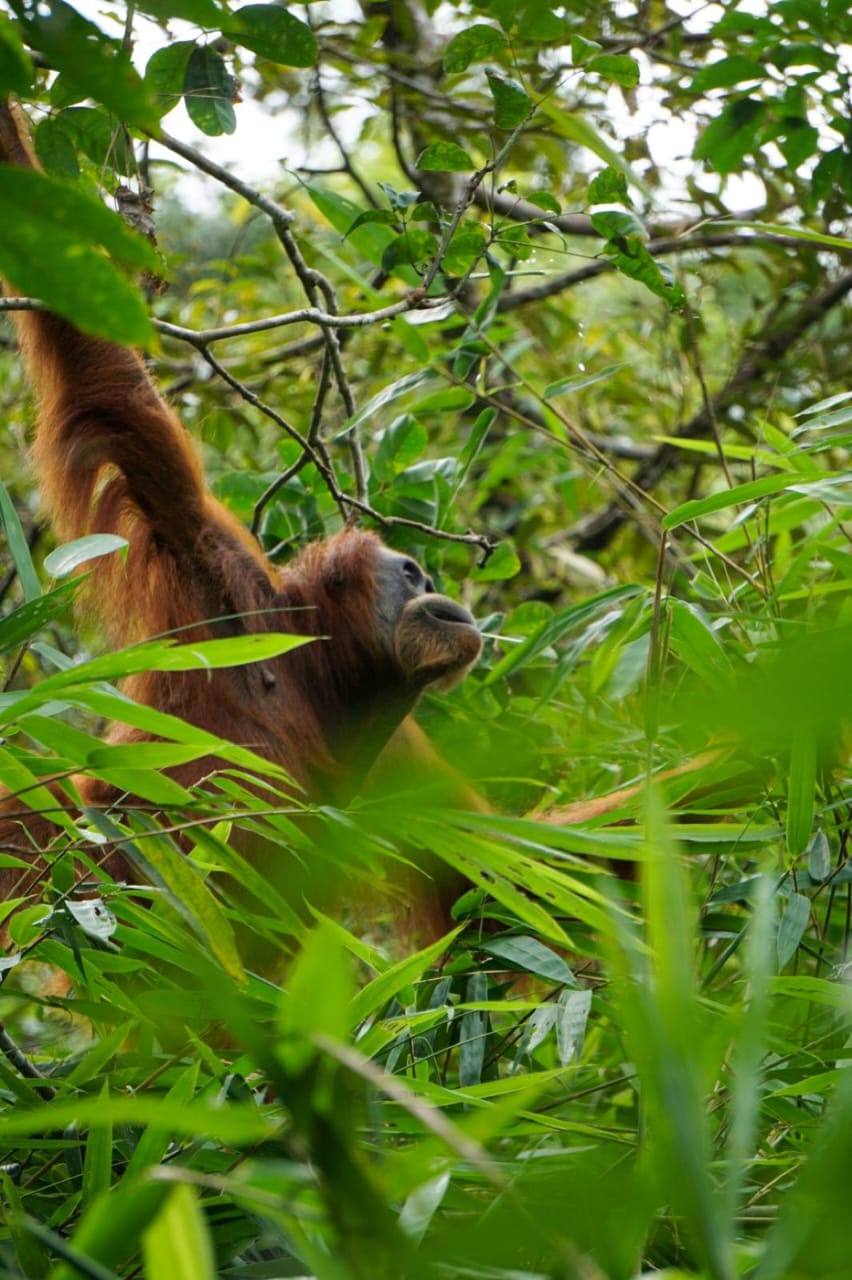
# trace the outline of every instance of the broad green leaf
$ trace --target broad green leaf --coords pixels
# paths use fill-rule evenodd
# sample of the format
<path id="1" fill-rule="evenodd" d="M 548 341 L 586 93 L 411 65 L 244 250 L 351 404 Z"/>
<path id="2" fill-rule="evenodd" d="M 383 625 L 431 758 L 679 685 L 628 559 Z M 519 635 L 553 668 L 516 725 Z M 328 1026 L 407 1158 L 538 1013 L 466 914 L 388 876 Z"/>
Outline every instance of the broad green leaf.
<path id="1" fill-rule="evenodd" d="M 399 216 L 389 209 L 368 209 L 358 214 L 346 233 L 347 237 L 361 226 L 372 224 L 378 224 L 399 227 Z"/>
<path id="2" fill-rule="evenodd" d="M 559 954 L 536 938 L 525 935 L 486 939 L 480 946 L 484 952 L 509 962 L 513 967 L 536 975 L 554 983 L 575 987 L 577 983 L 573 972 L 566 962 Z"/>
<path id="3" fill-rule="evenodd" d="M 631 203 L 625 173 L 616 171 L 609 166 L 596 175 L 590 182 L 587 195 L 587 203 L 591 205 L 597 204 L 620 203 L 626 205 Z"/>
<path id="4" fill-rule="evenodd" d="M 598 54 L 585 63 L 584 69 L 599 74 L 605 79 L 612 81 L 626 87 L 635 87 L 639 81 L 639 66 L 635 59 L 627 55 L 611 54 Z"/>
<path id="5" fill-rule="evenodd" d="M 823 831 L 817 831 L 810 840 L 807 851 L 808 861 L 808 874 L 814 882 L 821 883 L 828 879 L 831 872 L 831 850 L 829 842 Z"/>
<path id="6" fill-rule="evenodd" d="M 723 227 L 732 227 L 747 228 L 758 233 L 771 236 L 775 235 L 797 239 L 847 252 L 852 250 L 852 239 L 820 232 L 807 227 L 777 223 L 769 223 L 731 218 L 726 218 L 713 225 Z M 820 406 L 816 405 L 800 412 L 806 413 L 819 411 Z M 832 403 L 845 397 L 850 393 L 842 393 L 837 397 L 830 397 Z"/>
<path id="7" fill-rule="evenodd" d="M 791 752 L 788 791 L 788 807 L 786 829 L 788 851 L 792 857 L 797 857 L 806 850 L 811 839 L 814 812 L 817 762 L 817 746 L 811 727 L 803 724 L 794 735 Z"/>
<path id="8" fill-rule="evenodd" d="M 486 250 L 488 243 L 488 233 L 483 226 L 466 220 L 456 229 L 442 257 L 442 267 L 449 275 L 463 276 L 472 269 Z M 516 228 L 526 240 L 526 228 L 520 227 Z"/>
<path id="9" fill-rule="evenodd" d="M 422 454 L 428 442 L 427 434 L 425 428 L 417 418 L 410 414 L 404 414 L 398 418 L 383 432 L 373 465 L 373 478 L 380 484 L 390 480 L 410 465 Z"/>
<path id="10" fill-rule="evenodd" d="M 788 473 L 781 473 L 745 483 L 701 499 L 691 500 L 676 508 L 662 520 L 663 529 L 673 529 L 685 523 L 733 506 L 752 502 L 766 496 L 781 492 L 790 487 L 791 481 Z"/>
<path id="11" fill-rule="evenodd" d="M 318 53 L 317 39 L 312 30 L 285 8 L 274 3 L 246 5 L 234 11 L 223 27 L 223 34 L 263 57 L 285 66 L 310 67 L 316 64 Z"/>
<path id="12" fill-rule="evenodd" d="M 345 1041 L 351 1026 L 351 1006 L 355 986 L 349 957 L 345 952 L 338 934 L 332 927 L 321 923 L 306 936 L 297 959 L 288 977 L 286 989 L 282 990 L 277 1011 L 277 1027 L 280 1038 L 276 1047 L 277 1056 L 289 1074 L 298 1076 L 317 1054 L 316 1037 L 321 1035 L 337 1041 Z"/>
<path id="13" fill-rule="evenodd" d="M 458 33 L 451 39 L 444 54 L 443 65 L 446 73 L 456 73 L 464 71 L 471 63 L 493 57 L 504 49 L 506 43 L 505 36 L 495 27 L 479 23 L 475 23 Z"/>
<path id="14" fill-rule="evenodd" d="M 229 976 L 239 982 L 247 981 L 238 950 L 232 926 L 220 903 L 196 868 L 170 840 L 156 833 L 156 829 L 151 826 L 151 835 L 140 829 L 141 819 L 137 814 L 132 844 L 128 850 L 134 860 L 142 862 L 144 873 L 155 883 L 165 887 L 175 908 L 191 925 L 208 946 L 211 953 Z M 95 827 L 111 840 L 121 836 L 122 832 L 105 814 L 86 809 L 86 814 Z M 136 779 L 127 778 L 131 788 Z M 178 806 L 186 802 L 177 800 Z M 160 777 L 161 782 L 170 780 Z"/>
<path id="15" fill-rule="evenodd" d="M 369 223 L 354 230 L 353 225 L 362 211 L 354 202 L 314 183 L 305 183 L 304 187 L 319 211 L 342 236 L 351 237 L 353 243 L 359 252 L 376 265 L 380 265 L 384 250 L 395 234 L 390 227 Z"/>
<path id="16" fill-rule="evenodd" d="M 537 190 L 527 191 L 525 198 L 528 202 L 545 211 L 553 213 L 558 216 L 562 212 L 562 207 L 558 199 L 550 191 Z"/>
<path id="17" fill-rule="evenodd" d="M 713 89 L 730 87 L 736 84 L 753 81 L 762 83 L 767 72 L 764 66 L 750 58 L 740 54 L 733 54 L 713 62 L 696 73 L 690 86 L 690 93 L 703 94 Z"/>
<path id="18" fill-rule="evenodd" d="M 104 1080 L 99 1096 L 105 1104 L 105 1122 L 91 1125 L 87 1138 L 83 1169 L 82 1192 L 82 1205 L 84 1210 L 90 1208 L 100 1196 L 110 1191 L 112 1176 L 112 1152 L 113 1130 L 108 1117 L 108 1103 L 110 1096 L 109 1080 Z"/>
<path id="19" fill-rule="evenodd" d="M 125 1177 L 132 1179 L 144 1174 L 146 1170 L 161 1163 L 173 1140 L 173 1130 L 158 1123 L 153 1118 L 138 1137 L 128 1162 Z M 179 1072 L 163 1098 L 165 1105 L 164 1110 L 170 1107 L 183 1107 L 191 1104 L 197 1093 L 200 1067 L 198 1062 L 193 1062 Z"/>
<path id="20" fill-rule="evenodd" d="M 187 62 L 183 86 L 184 99 L 187 111 L 194 124 L 209 137 L 233 133 L 236 127 L 236 118 L 233 105 L 236 89 L 235 82 L 221 56 L 213 46 L 197 44 L 192 51 Z"/>
<path id="21" fill-rule="evenodd" d="M 470 408 L 475 402 L 475 395 L 469 388 L 462 386 L 449 386 L 415 399 L 412 407 L 417 413 L 442 412 L 452 411 L 459 412 Z"/>
<path id="22" fill-rule="evenodd" d="M 74 143 L 61 118 L 64 113 L 58 115 L 47 117 L 40 121 L 35 129 L 33 138 L 36 154 L 42 166 L 48 173 L 75 179 L 79 176 L 80 168 Z"/>
<path id="23" fill-rule="evenodd" d="M 723 108 L 721 112 L 705 129 L 694 151 L 695 159 L 707 161 L 717 172 L 724 174 L 730 173 L 737 169 L 747 154 L 758 146 L 757 133 L 767 108 L 765 103 L 757 99 L 745 97 L 737 99 Z"/>
<path id="24" fill-rule="evenodd" d="M 459 1086 L 464 1089 L 478 1085 L 481 1081 L 488 1039 L 489 1022 L 487 1011 L 469 1007 L 461 1016 L 459 1032 Z M 475 1005 L 486 1001 L 488 993 L 488 979 L 486 973 L 473 973 L 467 981 L 464 1000 L 466 1005 Z"/>
<path id="25" fill-rule="evenodd" d="M 0 166 L 0 272 L 23 293 L 43 299 L 50 307 L 86 331 L 133 345 L 146 345 L 152 332 L 142 296 L 99 250 L 100 245 L 129 265 L 156 268 L 156 257 L 146 241 L 128 229 L 117 216 L 86 195 L 45 174 Z"/>
<path id="26" fill-rule="evenodd" d="M 386 1003 L 403 989 L 414 982 L 444 954 L 461 930 L 459 926 L 429 946 L 406 957 L 366 984 L 352 999 L 348 1014 L 350 1026 L 354 1026 L 373 1014 L 380 1012 Z"/>
<path id="27" fill-rule="evenodd" d="M 502 540 L 489 556 L 484 565 L 473 568 L 470 574 L 471 578 L 476 581 L 498 581 L 514 577 L 521 570 L 521 562 L 510 542 Z"/>
<path id="28" fill-rule="evenodd" d="M 160 116 L 164 116 L 176 106 L 183 96 L 188 64 L 190 58 L 196 46 L 193 41 L 178 41 L 158 49 L 150 58 L 146 66 L 145 79 Z"/>
<path id="29" fill-rule="evenodd" d="M 143 12 L 163 21 L 171 19 L 181 19 L 207 29 L 219 27 L 226 15 L 213 0 L 139 0 L 137 7 Z"/>
<path id="30" fill-rule="evenodd" d="M 144 1232 L 142 1244 L 145 1280 L 162 1280 L 165 1276 L 191 1278 L 195 1280 L 215 1280 L 217 1272 L 213 1246 L 207 1221 L 201 1207 L 196 1188 L 185 1183 L 178 1183 L 173 1188 L 151 1224 Z"/>
<path id="31" fill-rule="evenodd" d="M 561 993 L 557 1002 L 558 1013 L 555 1025 L 557 1044 L 560 1062 L 564 1067 L 579 1057 L 582 1047 L 591 1006 L 592 990 L 587 988 L 580 990 L 566 990 Z"/>
<path id="32" fill-rule="evenodd" d="M 32 82 L 34 71 L 32 61 L 21 43 L 16 29 L 5 15 L 0 15 L 0 94 L 12 93 L 26 96 Z"/>
<path id="33" fill-rule="evenodd" d="M 779 923 L 777 943 L 777 960 L 779 970 L 783 970 L 796 951 L 809 921 L 811 905 L 809 898 L 801 894 L 792 893 Z"/>
<path id="34" fill-rule="evenodd" d="M 41 587 L 34 568 L 28 543 L 15 508 L 5 486 L 0 481 L 0 519 L 25 598 L 29 602 L 36 600 L 41 594 Z"/>
<path id="35" fill-rule="evenodd" d="M 571 56 L 574 66 L 582 65 L 595 55 L 601 52 L 603 46 L 597 42 L 588 39 L 578 34 L 571 34 Z"/>
<path id="36" fill-rule="evenodd" d="M 73 580 L 20 606 L 0 620 L 0 652 L 5 652 L 29 641 L 63 613 L 69 605 L 81 584 L 79 580 Z"/>
<path id="37" fill-rule="evenodd" d="M 133 66 L 128 52 L 119 40 L 112 39 L 62 0 L 45 0 L 44 4 L 32 9 L 23 24 L 28 42 L 44 56 L 49 66 L 62 73 L 63 79 L 78 89 L 80 97 L 91 97 L 113 111 L 123 121 L 143 129 L 156 127 L 157 116 L 145 85 Z"/>
<path id="38" fill-rule="evenodd" d="M 44 560 L 44 569 L 51 577 L 60 579 L 69 575 L 81 565 L 127 547 L 128 543 L 125 538 L 112 534 L 92 534 L 55 548 Z"/>
<path id="39" fill-rule="evenodd" d="M 125 131 L 117 118 L 98 108 L 70 107 L 60 112 L 53 120 L 98 167 L 108 166 L 120 174 L 135 175 L 137 166 L 134 151 Z"/>
<path id="40" fill-rule="evenodd" d="M 494 103 L 494 119 L 499 129 L 512 130 L 525 121 L 534 108 L 532 100 L 523 88 L 517 82 L 494 71 L 487 71 L 486 75 Z"/>
<path id="41" fill-rule="evenodd" d="M 418 169 L 425 171 L 439 171 L 460 172 L 474 169 L 476 165 L 467 152 L 457 144 L 449 141 L 441 141 L 432 144 L 422 151 L 415 162 Z"/>
<path id="42" fill-rule="evenodd" d="M 623 363 L 619 363 L 608 366 L 595 374 L 576 374 L 561 379 L 548 385 L 543 392 L 544 397 L 548 399 L 568 392 L 575 393 L 597 384 L 610 378 L 627 366 Z"/>

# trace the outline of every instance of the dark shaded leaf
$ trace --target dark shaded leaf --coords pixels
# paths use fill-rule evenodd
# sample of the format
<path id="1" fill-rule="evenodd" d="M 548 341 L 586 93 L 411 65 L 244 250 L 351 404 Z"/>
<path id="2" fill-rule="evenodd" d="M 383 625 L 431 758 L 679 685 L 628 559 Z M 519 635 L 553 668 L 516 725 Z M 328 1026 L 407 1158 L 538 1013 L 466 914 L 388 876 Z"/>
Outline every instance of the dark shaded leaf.
<path id="1" fill-rule="evenodd" d="M 0 14 L 0 94 L 12 93 L 24 96 L 29 90 L 33 77 L 33 67 L 31 59 L 21 43 L 16 30 L 6 16 Z"/>
<path id="2" fill-rule="evenodd" d="M 233 104 L 236 88 L 235 83 L 221 55 L 211 45 L 196 45 L 187 62 L 183 87 L 187 111 L 192 121 L 201 131 L 210 136 L 233 133 L 236 127 L 236 119 Z"/>
<path id="3" fill-rule="evenodd" d="M 404 232 L 391 241 L 383 251 L 382 268 L 390 273 L 396 266 L 408 264 L 417 267 L 423 267 L 434 257 L 438 248 L 438 243 L 434 235 L 427 231 L 408 227 Z"/>

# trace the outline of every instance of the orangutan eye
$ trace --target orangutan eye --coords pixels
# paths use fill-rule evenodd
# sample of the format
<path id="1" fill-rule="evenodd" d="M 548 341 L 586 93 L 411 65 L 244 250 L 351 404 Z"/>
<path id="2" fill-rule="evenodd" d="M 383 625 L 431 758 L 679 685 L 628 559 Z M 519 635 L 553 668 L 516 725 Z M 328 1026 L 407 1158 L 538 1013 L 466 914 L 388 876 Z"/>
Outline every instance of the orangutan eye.
<path id="1" fill-rule="evenodd" d="M 421 584 L 423 577 L 422 571 L 417 563 L 410 559 L 406 559 L 402 566 L 402 571 L 408 582 L 415 586 L 419 586 Z"/>

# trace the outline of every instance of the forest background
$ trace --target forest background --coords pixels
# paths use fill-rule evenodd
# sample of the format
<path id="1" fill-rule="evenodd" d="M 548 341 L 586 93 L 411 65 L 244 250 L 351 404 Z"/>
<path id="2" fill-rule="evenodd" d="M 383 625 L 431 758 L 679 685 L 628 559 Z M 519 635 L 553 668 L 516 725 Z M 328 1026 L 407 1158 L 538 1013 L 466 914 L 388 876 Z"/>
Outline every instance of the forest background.
<path id="1" fill-rule="evenodd" d="M 188 857 L 131 805 L 115 821 L 153 891 L 101 884 L 101 900 L 74 901 L 69 856 L 104 839 L 81 823 L 55 858 L 40 901 L 13 902 L 0 1008 L 3 1214 L 0 1273 L 9 1277 L 473 1277 L 485 1280 L 627 1280 L 640 1275 L 847 1280 L 852 1097 L 846 974 L 852 901 L 848 727 L 852 706 L 850 589 L 852 18 L 842 0 L 701 4 L 465 0 L 226 5 L 214 0 L 146 0 L 129 7 L 10 0 L 0 13 L 0 88 L 28 105 L 45 176 L 39 185 L 0 172 L 0 274 L 88 330 L 146 348 L 159 382 L 201 444 L 215 491 L 277 559 L 355 516 L 416 559 L 475 612 L 487 644 L 481 664 L 452 695 L 428 697 L 419 717 L 446 758 L 488 798 L 490 814 L 437 812 L 409 789 L 313 814 L 310 839 L 240 786 L 179 805 L 153 761 L 144 795 L 171 830 L 217 805 Z M 4 555 L 0 641 L 6 660 L 0 778 L 14 791 L 61 767 L 111 775 L 96 715 L 122 713 L 113 685 L 138 657 L 105 655 L 71 624 L 77 571 L 109 544 L 53 548 L 25 462 L 32 408 L 9 323 L 0 333 Z M 475 886 L 457 907 L 458 929 L 427 948 L 395 935 L 394 866 L 425 851 L 464 873 Z M 282 883 L 259 878 L 228 840 L 243 825 L 281 847 Z M 284 984 L 258 977 L 240 950 L 247 932 L 278 965 Z"/>

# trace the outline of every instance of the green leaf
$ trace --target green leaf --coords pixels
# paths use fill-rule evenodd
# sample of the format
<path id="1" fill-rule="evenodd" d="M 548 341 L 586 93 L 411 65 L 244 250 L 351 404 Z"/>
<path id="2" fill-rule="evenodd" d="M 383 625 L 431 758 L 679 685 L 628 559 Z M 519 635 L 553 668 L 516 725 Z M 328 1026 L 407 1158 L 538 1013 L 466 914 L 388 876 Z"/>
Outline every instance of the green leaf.
<path id="1" fill-rule="evenodd" d="M 814 882 L 821 883 L 828 879 L 831 872 L 831 851 L 829 842 L 824 832 L 820 830 L 814 833 L 807 848 L 808 874 Z"/>
<path id="2" fill-rule="evenodd" d="M 4 485 L 0 481 L 0 519 L 26 601 L 33 601 L 41 595 L 41 587 L 33 564 L 29 546 L 16 510 Z"/>
<path id="3" fill-rule="evenodd" d="M 462 1089 L 478 1085 L 482 1078 L 489 1029 L 488 1014 L 485 1010 L 468 1009 L 461 1015 L 459 1033 L 459 1084 Z M 488 979 L 486 973 L 473 973 L 467 980 L 464 997 L 465 1004 L 474 1004 L 486 1002 L 488 994 Z"/>
<path id="4" fill-rule="evenodd" d="M 79 148 L 100 168 L 106 165 L 122 175 L 135 175 L 137 167 L 134 151 L 125 131 L 116 118 L 97 108 L 74 107 L 63 110 L 55 117 L 56 123 L 67 132 Z"/>
<path id="5" fill-rule="evenodd" d="M 60 116 L 47 117 L 38 123 L 33 137 L 36 154 L 44 169 L 49 173 L 76 179 L 79 175 L 80 169 L 76 150 L 73 142 L 62 122 Z"/>
<path id="6" fill-rule="evenodd" d="M 455 73 L 463 71 L 473 62 L 494 56 L 503 50 L 506 44 L 505 36 L 496 28 L 483 24 L 476 23 L 455 35 L 450 41 L 444 54 L 443 65 L 446 73 Z"/>
<path id="7" fill-rule="evenodd" d="M 98 250 L 102 247 L 127 265 L 156 270 L 159 262 L 150 244 L 98 201 L 52 177 L 35 171 L 0 166 L 0 272 L 23 292 L 43 299 L 51 308 L 87 331 L 132 345 L 145 345 L 152 336 L 143 297 Z"/>
<path id="8" fill-rule="evenodd" d="M 5 15 L 0 15 L 0 94 L 12 93 L 18 95 L 26 95 L 32 83 L 34 72 L 32 61 L 21 43 L 15 28 Z"/>
<path id="9" fill-rule="evenodd" d="M 683 288 L 675 278 L 668 264 L 656 261 L 643 242 L 646 234 L 642 225 L 632 214 L 620 211 L 602 211 L 591 216 L 592 225 L 602 234 L 611 236 L 604 247 L 604 251 L 621 273 L 640 282 L 653 293 L 665 299 L 674 310 L 685 306 L 686 298 Z"/>
<path id="10" fill-rule="evenodd" d="M 144 83 L 132 65 L 129 54 L 118 40 L 110 39 L 93 23 L 84 18 L 62 0 L 45 0 L 44 4 L 32 9 L 23 24 L 29 44 L 43 55 L 49 66 L 61 73 L 69 88 L 78 90 L 78 97 L 91 97 L 113 111 L 122 120 L 143 129 L 156 127 L 157 115 Z"/>
<path id="11" fill-rule="evenodd" d="M 783 970 L 797 950 L 809 922 L 811 905 L 809 898 L 797 893 L 792 893 L 779 924 L 777 943 L 777 957 L 779 970 Z"/>
<path id="12" fill-rule="evenodd" d="M 605 239 L 632 238 L 643 240 L 648 239 L 648 234 L 643 224 L 636 215 L 629 212 L 617 210 L 598 211 L 591 215 L 591 223 L 595 230 Z"/>
<path id="13" fill-rule="evenodd" d="M 470 271 L 485 251 L 488 244 L 488 232 L 480 224 L 465 221 L 456 229 L 442 257 L 442 267 L 449 275 L 462 276 Z M 525 228 L 518 228 L 525 236 Z"/>
<path id="14" fill-rule="evenodd" d="M 233 133 L 236 127 L 236 118 L 233 106 L 236 86 L 221 55 L 210 45 L 196 45 L 188 58 L 183 87 L 186 109 L 193 123 L 204 133 L 209 136 Z"/>
<path id="15" fill-rule="evenodd" d="M 86 1142 L 82 1184 L 82 1206 L 87 1209 L 102 1195 L 109 1191 L 112 1177 L 112 1148 L 113 1132 L 112 1125 L 107 1114 L 105 1122 L 91 1125 Z M 104 1080 L 100 1093 L 100 1098 L 106 1105 L 107 1112 L 110 1095 L 109 1080 Z"/>
<path id="16" fill-rule="evenodd" d="M 712 89 L 729 87 L 747 81 L 763 82 L 766 72 L 762 65 L 743 55 L 735 54 L 720 59 L 703 68 L 695 75 L 689 88 L 689 92 L 695 94 L 703 94 Z"/>
<path id="17" fill-rule="evenodd" d="M 76 579 L 31 600 L 0 620 L 0 652 L 5 652 L 30 640 L 61 615 L 71 602 L 80 585 L 80 580 Z"/>
<path id="18" fill-rule="evenodd" d="M 413 407 L 418 413 L 441 412 L 453 411 L 457 412 L 467 410 L 475 401 L 475 395 L 471 389 L 465 386 L 449 386 L 428 394 L 416 400 Z"/>
<path id="19" fill-rule="evenodd" d="M 458 172 L 474 169 L 475 165 L 468 153 L 461 147 L 455 143 L 447 141 L 439 141 L 425 148 L 420 154 L 415 163 L 417 168 L 424 171 L 435 171 Z"/>
<path id="20" fill-rule="evenodd" d="M 785 472 L 745 483 L 701 499 L 690 500 L 671 511 L 662 521 L 663 528 L 671 529 L 688 522 L 730 507 L 746 503 L 780 492 L 790 487 L 792 478 Z"/>
<path id="21" fill-rule="evenodd" d="M 115 534 L 95 534 L 86 536 L 56 548 L 45 558 L 44 565 L 45 570 L 52 578 L 63 578 L 83 564 L 129 546 L 126 539 Z"/>
<path id="22" fill-rule="evenodd" d="M 623 361 L 622 363 L 611 365 L 596 373 L 571 375 L 550 384 L 544 390 L 543 395 L 547 399 L 569 392 L 573 394 L 610 378 L 627 366 Z"/>
<path id="23" fill-rule="evenodd" d="M 399 223 L 398 215 L 389 209 L 369 209 L 359 213 L 346 232 L 346 237 L 363 225 L 378 224 L 397 227 Z"/>
<path id="24" fill-rule="evenodd" d="M 404 414 L 393 422 L 382 434 L 372 470 L 373 478 L 380 484 L 390 481 L 418 458 L 428 443 L 427 433 L 421 422 L 411 414 Z"/>
<path id="25" fill-rule="evenodd" d="M 602 50 L 602 45 L 597 42 L 588 39 L 578 34 L 572 34 L 571 39 L 571 51 L 572 63 L 576 66 L 582 65 Z"/>
<path id="26" fill-rule="evenodd" d="M 532 100 L 522 87 L 515 81 L 493 71 L 487 71 L 486 75 L 494 103 L 494 116 L 497 127 L 508 131 L 513 129 L 526 120 L 533 110 Z"/>
<path id="27" fill-rule="evenodd" d="M 539 976 L 550 982 L 571 987 L 577 987 L 576 977 L 570 967 L 559 954 L 536 938 L 524 935 L 483 940 L 479 948 L 486 953 L 508 962 L 513 968 Z"/>
<path id="28" fill-rule="evenodd" d="M 558 1015 L 555 1026 L 558 1052 L 560 1063 L 564 1066 L 577 1059 L 581 1051 L 591 1006 L 592 989 L 562 991 L 557 1002 Z"/>
<path id="29" fill-rule="evenodd" d="M 200 1204 L 198 1190 L 186 1183 L 179 1183 L 174 1186 L 151 1225 L 145 1230 L 142 1241 L 145 1280 L 161 1280 L 165 1277 L 190 1277 L 194 1280 L 215 1280 L 217 1273 L 213 1246 L 208 1225 Z"/>
<path id="30" fill-rule="evenodd" d="M 478 566 L 471 570 L 470 576 L 473 580 L 482 582 L 503 580 L 514 577 L 521 570 L 521 563 L 515 551 L 510 542 L 504 541 L 499 543 L 482 567 Z"/>
<path id="31" fill-rule="evenodd" d="M 816 741 L 811 726 L 802 725 L 794 734 L 791 753 L 788 789 L 788 808 L 786 826 L 787 849 L 792 857 L 797 857 L 805 851 L 811 839 L 814 811 L 816 785 L 817 753 Z"/>
<path id="32" fill-rule="evenodd" d="M 551 192 L 539 190 L 534 190 L 526 193 L 525 198 L 528 202 L 546 211 L 559 215 L 562 210 L 560 202 Z"/>
<path id="33" fill-rule="evenodd" d="M 179 102 L 183 96 L 188 63 L 196 45 L 191 41 L 180 41 L 162 47 L 153 54 L 146 65 L 145 80 L 149 87 L 154 102 L 161 117 L 171 111 Z"/>
<path id="34" fill-rule="evenodd" d="M 585 63 L 585 70 L 594 72 L 606 79 L 630 88 L 635 87 L 639 81 L 639 67 L 637 61 L 628 55 L 608 54 L 600 54 Z"/>
<path id="35" fill-rule="evenodd" d="M 310 28 L 282 6 L 270 3 L 246 5 L 234 12 L 223 28 L 223 34 L 259 55 L 282 65 L 297 67 L 311 67 L 317 63 L 318 49 L 316 37 Z"/>
<path id="36" fill-rule="evenodd" d="M 631 202 L 628 190 L 626 177 L 623 173 L 608 167 L 593 177 L 589 185 L 587 196 L 587 203 L 591 205 L 600 204 L 618 203 L 629 205 Z"/>
<path id="37" fill-rule="evenodd" d="M 350 959 L 344 950 L 338 933 L 331 924 L 320 924 L 308 934 L 302 945 L 298 959 L 288 975 L 286 990 L 282 991 L 277 1010 L 277 1028 L 279 1036 L 276 1053 L 290 1075 L 298 1075 L 318 1053 L 315 1040 L 319 1034 L 340 1042 L 346 1040 L 352 1025 L 352 1004 L 355 988 Z"/>
<path id="38" fill-rule="evenodd" d="M 694 152 L 695 158 L 706 161 L 718 172 L 724 174 L 732 172 L 738 168 L 746 155 L 757 147 L 757 131 L 767 109 L 766 104 L 760 100 L 746 97 L 728 104 L 717 118 L 710 123 L 699 140 Z"/>
<path id="39" fill-rule="evenodd" d="M 387 1002 L 416 980 L 446 952 L 451 943 L 462 930 L 459 926 L 429 946 L 407 956 L 367 983 L 352 999 L 348 1015 L 349 1027 L 355 1026 L 371 1015 L 381 1010 Z"/>
<path id="40" fill-rule="evenodd" d="M 151 15 L 161 21 L 172 19 L 181 19 L 207 29 L 218 28 L 226 15 L 213 0 L 139 0 L 137 7 L 143 12 Z"/>
<path id="41" fill-rule="evenodd" d="M 382 266 L 385 271 L 391 273 L 398 265 L 410 265 L 423 269 L 435 255 L 438 249 L 438 243 L 435 236 L 430 232 L 408 226 L 405 231 L 390 242 L 382 253 Z"/>

